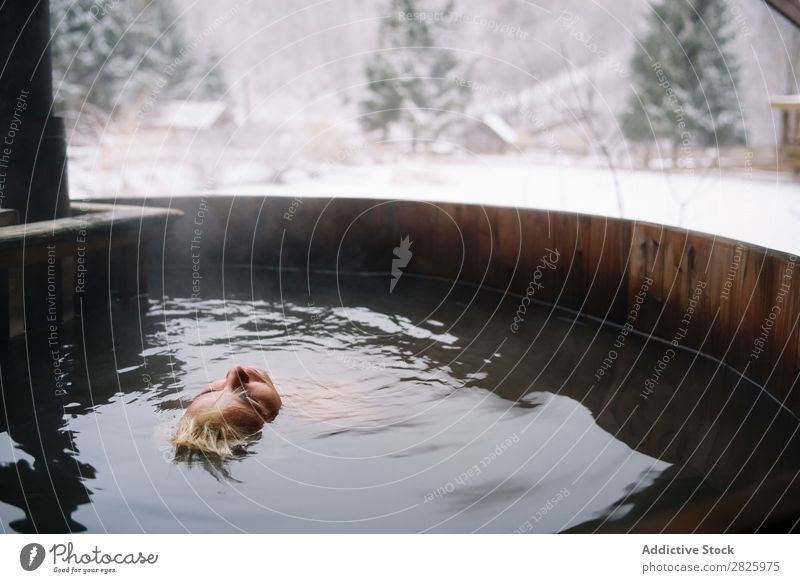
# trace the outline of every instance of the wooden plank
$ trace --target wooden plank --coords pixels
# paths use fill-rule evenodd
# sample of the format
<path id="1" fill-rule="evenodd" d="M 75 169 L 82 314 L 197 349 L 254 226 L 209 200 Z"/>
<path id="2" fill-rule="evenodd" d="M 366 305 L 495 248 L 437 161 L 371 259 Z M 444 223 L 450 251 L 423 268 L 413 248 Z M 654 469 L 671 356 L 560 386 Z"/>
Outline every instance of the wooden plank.
<path id="1" fill-rule="evenodd" d="M 732 343 L 730 352 L 726 362 L 741 371 L 747 370 L 747 376 L 757 381 L 764 381 L 764 358 L 752 356 L 762 323 L 769 312 L 771 301 L 769 297 L 771 290 L 765 289 L 764 283 L 768 278 L 769 267 L 766 261 L 767 250 L 759 247 L 749 247 L 744 250 L 739 276 L 740 280 L 735 290 L 731 294 L 731 317 L 729 333 Z"/>
<path id="2" fill-rule="evenodd" d="M 769 391 L 780 400 L 789 402 L 790 406 L 800 408 L 800 393 L 789 394 L 798 371 L 798 361 L 796 357 L 799 331 L 798 331 L 800 312 L 797 308 L 800 304 L 800 268 L 794 256 L 785 257 L 769 252 L 766 262 L 772 266 L 768 271 L 766 285 L 770 291 L 771 309 L 778 308 L 780 312 L 775 319 L 770 338 L 770 357 L 765 359 L 764 380 Z"/>
<path id="3" fill-rule="evenodd" d="M 551 249 L 558 251 L 558 260 L 554 274 L 554 293 L 559 305 L 574 310 L 579 310 L 585 301 L 588 284 L 586 275 L 587 269 L 587 250 L 590 231 L 589 226 L 591 221 L 586 217 L 581 217 L 577 214 L 559 213 L 550 214 L 551 238 Z"/>
<path id="4" fill-rule="evenodd" d="M 702 347 L 704 352 L 721 359 L 729 339 L 730 306 L 729 297 L 729 288 L 735 284 L 735 278 L 727 286 L 728 274 L 735 270 L 736 244 L 726 240 L 718 240 L 697 233 L 690 235 L 688 252 L 691 256 L 688 265 L 690 270 L 689 277 L 689 289 L 695 289 L 701 281 L 707 286 L 703 290 L 693 316 L 693 324 L 689 330 L 686 342 L 689 347 Z"/>
<path id="5" fill-rule="evenodd" d="M 554 249 L 558 244 L 553 235 L 553 214 L 546 212 L 538 212 L 525 209 L 502 209 L 513 213 L 513 217 L 517 218 L 520 231 L 516 240 L 512 239 L 511 245 L 518 241 L 521 246 L 516 255 L 517 264 L 516 275 L 512 282 L 512 288 L 516 293 L 523 294 L 531 293 L 531 298 L 536 301 L 555 302 L 563 286 L 562 276 L 557 271 L 544 266 L 543 257 L 550 255 L 550 250 Z M 507 270 L 511 270 L 511 265 L 507 263 Z"/>
<path id="6" fill-rule="evenodd" d="M 654 331 L 657 336 L 669 340 L 675 339 L 681 327 L 681 320 L 684 318 L 693 289 L 690 280 L 688 264 L 690 257 L 688 250 L 688 232 L 682 231 L 665 229 L 660 231 L 660 239 L 657 260 L 657 265 L 661 268 L 656 272 L 660 277 L 660 286 L 656 287 L 662 305 Z"/>
<path id="7" fill-rule="evenodd" d="M 443 206 L 455 222 L 459 237 L 458 246 L 463 245 L 463 265 L 461 269 L 459 280 L 479 284 L 483 281 L 488 267 L 487 263 L 490 259 L 490 250 L 486 245 L 491 246 L 490 233 L 491 229 L 490 218 L 487 207 L 482 206 L 475 209 L 467 205 L 457 204 Z"/>
<path id="8" fill-rule="evenodd" d="M 463 209 L 458 210 L 462 205 L 443 204 L 439 203 L 428 205 L 424 203 L 399 203 L 404 217 L 401 228 L 393 235 L 384 264 L 387 271 L 393 257 L 392 250 L 400 245 L 401 238 L 410 237 L 414 242 L 411 249 L 413 256 L 409 264 L 413 272 L 431 274 L 452 281 L 465 276 L 465 263 L 470 260 L 470 242 L 477 224 L 472 223 L 479 220 L 480 208 L 471 208 L 469 212 L 469 225 L 463 224 Z M 427 216 L 427 222 L 420 223 L 420 216 Z M 448 257 L 448 261 L 442 261 L 442 257 Z"/>
<path id="9" fill-rule="evenodd" d="M 527 214 L 517 212 L 516 209 L 498 208 L 495 227 L 493 231 L 493 247 L 496 251 L 496 261 L 492 264 L 491 274 L 493 287 L 505 289 L 508 285 L 511 292 L 518 293 L 523 293 L 527 284 L 526 276 L 528 266 L 522 257 L 525 247 L 523 243 L 523 214 L 525 218 L 524 232 L 539 228 L 535 221 L 528 218 Z"/>
<path id="10" fill-rule="evenodd" d="M 635 328 L 646 334 L 651 334 L 654 330 L 659 318 L 664 299 L 663 284 L 663 271 L 661 264 L 664 256 L 659 253 L 660 240 L 663 229 L 652 225 L 638 223 L 632 227 L 631 244 L 632 248 L 628 284 L 628 295 L 629 301 L 639 293 L 646 281 L 652 280 L 638 314 Z"/>
<path id="11" fill-rule="evenodd" d="M 495 207 L 487 206 L 482 207 L 483 215 L 483 220 L 479 222 L 476 234 L 475 251 L 476 256 L 473 267 L 476 271 L 473 283 L 480 283 L 485 286 L 492 286 L 491 279 L 491 271 L 492 265 L 496 260 L 496 250 L 494 247 L 493 232 L 496 227 L 496 223 L 497 211 Z M 461 222 L 468 220 L 469 208 L 465 204 L 462 208 Z"/>
<path id="12" fill-rule="evenodd" d="M 621 323 L 627 317 L 628 299 L 628 265 L 632 251 L 631 226 L 630 222 L 591 216 L 587 263 L 588 296 L 585 311 L 593 316 Z"/>
<path id="13" fill-rule="evenodd" d="M 75 240 L 78 235 L 84 232 L 93 238 L 110 232 L 112 224 L 115 231 L 138 230 L 141 224 L 149 224 L 162 222 L 168 218 L 181 216 L 182 212 L 172 209 L 118 205 L 83 204 L 82 206 L 90 211 L 83 215 L 57 219 L 53 221 L 44 221 L 4 227 L 0 230 L 0 251 L 4 252 L 24 246 L 30 247 Z"/>

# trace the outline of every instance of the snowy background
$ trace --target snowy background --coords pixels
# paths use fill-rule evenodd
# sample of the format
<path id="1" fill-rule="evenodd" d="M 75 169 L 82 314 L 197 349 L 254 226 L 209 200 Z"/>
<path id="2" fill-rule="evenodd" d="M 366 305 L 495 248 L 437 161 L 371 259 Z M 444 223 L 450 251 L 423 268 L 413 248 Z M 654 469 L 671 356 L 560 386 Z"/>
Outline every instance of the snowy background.
<path id="1" fill-rule="evenodd" d="M 70 185 L 72 197 L 178 196 L 201 192 L 426 199 L 566 210 L 632 218 L 718 234 L 800 253 L 794 233 L 800 225 L 800 190 L 781 148 L 782 117 L 769 107 L 770 96 L 800 93 L 794 67 L 800 54 L 799 31 L 759 0 L 708 0 L 690 5 L 684 0 L 526 1 L 349 0 L 175 1 L 52 0 L 55 78 L 59 107 L 70 128 Z M 691 143 L 683 148 L 673 131 L 684 115 L 691 123 Z M 635 112 L 636 95 L 643 100 L 648 122 L 642 134 Z M 668 81 L 646 71 L 648 60 L 664 62 Z M 676 102 L 659 101 L 674 91 Z M 688 63 L 678 62 L 681 54 L 693 55 Z M 710 108 L 696 107 L 698 94 Z"/>

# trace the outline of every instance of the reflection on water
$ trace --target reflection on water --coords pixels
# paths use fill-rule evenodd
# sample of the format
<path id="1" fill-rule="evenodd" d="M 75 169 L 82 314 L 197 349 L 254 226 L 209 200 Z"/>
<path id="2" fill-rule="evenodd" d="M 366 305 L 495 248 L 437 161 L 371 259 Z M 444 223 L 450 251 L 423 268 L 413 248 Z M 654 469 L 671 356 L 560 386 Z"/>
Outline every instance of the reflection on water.
<path id="1" fill-rule="evenodd" d="M 545 307 L 530 308 L 518 333 L 509 331 L 519 300 L 490 291 L 405 276 L 390 295 L 387 277 L 317 276 L 310 282 L 299 274 L 230 269 L 224 280 L 206 277 L 201 299 L 192 299 L 185 280 L 168 276 L 162 293 L 141 312 L 134 306 L 115 306 L 109 314 L 99 310 L 61 331 L 59 359 L 65 389 L 57 392 L 50 357 L 26 366 L 24 343 L 11 347 L 2 363 L 3 413 L 0 423 L 0 523 L 5 530 L 53 532 L 339 532 L 343 531 L 522 532 L 591 531 L 714 496 L 781 470 L 797 468 L 797 420 L 759 390 L 710 360 L 681 353 L 664 372 L 655 390 L 644 400 L 641 390 L 664 347 L 632 336 L 599 383 L 594 376 L 618 331 Z M 167 439 L 184 407 L 202 385 L 222 375 L 234 361 L 265 367 L 283 396 L 284 409 L 243 452 L 225 463 L 199 455 L 176 456 Z M 41 345 L 29 339 L 28 354 Z"/>

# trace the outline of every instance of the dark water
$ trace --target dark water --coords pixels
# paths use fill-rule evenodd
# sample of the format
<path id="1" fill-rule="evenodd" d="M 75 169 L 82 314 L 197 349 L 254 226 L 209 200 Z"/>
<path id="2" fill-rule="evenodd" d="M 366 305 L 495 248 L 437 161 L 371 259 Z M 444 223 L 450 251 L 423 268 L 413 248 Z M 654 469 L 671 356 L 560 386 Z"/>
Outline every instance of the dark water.
<path id="1" fill-rule="evenodd" d="M 229 269 L 223 282 L 206 281 L 199 297 L 191 298 L 190 281 L 169 275 L 140 312 L 135 305 L 92 310 L 60 331 L 56 364 L 65 376 L 55 377 L 52 359 L 36 357 L 28 367 L 24 344 L 15 345 L 3 368 L 4 414 L 0 434 L 0 524 L 5 531 L 178 532 L 522 532 L 593 531 L 679 508 L 689 500 L 712 500 L 727 490 L 797 466 L 797 420 L 757 388 L 711 360 L 678 352 L 646 399 L 641 391 L 666 347 L 631 335 L 599 383 L 595 376 L 620 331 L 545 306 L 529 307 L 516 334 L 510 328 L 520 299 L 493 291 L 404 276 L 390 294 L 388 276 L 317 276 L 309 283 L 302 274 Z M 221 376 L 235 362 L 267 368 L 284 399 L 284 409 L 240 457 L 223 463 L 204 459 L 177 460 L 167 440 L 184 407 L 202 385 Z"/>

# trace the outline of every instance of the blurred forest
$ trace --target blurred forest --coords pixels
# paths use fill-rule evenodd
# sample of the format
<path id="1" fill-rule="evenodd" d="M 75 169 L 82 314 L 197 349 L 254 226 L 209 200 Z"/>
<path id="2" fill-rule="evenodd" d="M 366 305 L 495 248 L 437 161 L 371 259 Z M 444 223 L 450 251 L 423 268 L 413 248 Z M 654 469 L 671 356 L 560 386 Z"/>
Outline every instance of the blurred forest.
<path id="1" fill-rule="evenodd" d="M 131 193 L 173 193 L 269 186 L 324 179 L 332 168 L 347 166 L 374 167 L 409 159 L 434 164 L 476 158 L 523 158 L 525 163 L 548 164 L 557 158 L 606 169 L 681 170 L 708 167 L 774 170 L 780 121 L 769 105 L 769 95 L 800 93 L 793 65 L 800 62 L 800 33 L 759 0 L 607 0 L 591 3 L 574 0 L 500 0 L 489 3 L 476 0 L 288 0 L 212 2 L 208 0 L 51 0 L 56 101 L 70 128 L 71 183 L 74 193 L 95 196 Z"/>

